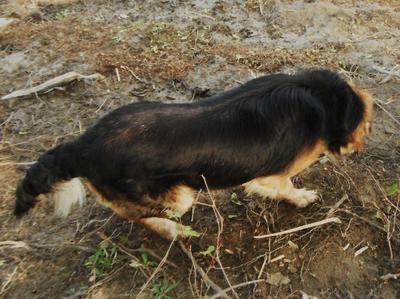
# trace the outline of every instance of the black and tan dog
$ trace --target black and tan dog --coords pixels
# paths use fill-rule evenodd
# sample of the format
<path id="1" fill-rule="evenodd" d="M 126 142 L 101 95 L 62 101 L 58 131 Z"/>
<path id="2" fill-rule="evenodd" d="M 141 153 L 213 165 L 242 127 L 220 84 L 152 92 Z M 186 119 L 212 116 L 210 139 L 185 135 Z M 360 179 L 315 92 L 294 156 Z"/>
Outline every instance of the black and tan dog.
<path id="1" fill-rule="evenodd" d="M 56 211 L 66 214 L 73 203 L 81 202 L 86 194 L 79 178 L 84 178 L 91 190 L 96 193 L 99 201 L 122 217 L 141 224 L 169 239 L 185 235 L 183 227 L 166 217 L 168 211 L 184 213 L 193 205 L 196 190 L 204 187 L 203 174 L 211 190 L 243 185 L 248 193 L 274 199 L 284 199 L 299 207 L 304 207 L 316 200 L 316 192 L 293 188 L 291 178 L 313 163 L 324 153 L 339 156 L 361 150 L 364 137 L 369 134 L 373 105 L 372 97 L 366 92 L 346 82 L 333 72 L 326 70 L 311 70 L 292 75 L 280 74 L 265 76 L 252 80 L 239 87 L 198 102 L 183 104 L 169 104 L 146 102 L 131 104 L 120 108 L 105 116 L 74 141 L 62 144 L 44 154 L 29 170 L 17 188 L 16 215 L 21 215 L 35 205 L 43 194 L 52 195 L 56 202 Z"/>

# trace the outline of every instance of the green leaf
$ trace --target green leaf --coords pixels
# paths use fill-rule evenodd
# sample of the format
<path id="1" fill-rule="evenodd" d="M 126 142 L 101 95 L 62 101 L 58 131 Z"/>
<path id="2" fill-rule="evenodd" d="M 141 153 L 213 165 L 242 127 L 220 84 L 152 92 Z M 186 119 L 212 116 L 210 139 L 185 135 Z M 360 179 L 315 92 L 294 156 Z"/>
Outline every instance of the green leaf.
<path id="1" fill-rule="evenodd" d="M 213 252 L 215 251 L 215 247 L 214 245 L 210 245 L 210 247 L 209 245 L 206 251 L 201 251 L 200 254 L 205 255 L 203 256 L 209 255 Z"/>
<path id="2" fill-rule="evenodd" d="M 391 196 L 396 195 L 398 192 L 398 185 L 397 183 L 393 183 L 389 188 L 388 191 L 388 195 Z"/>
<path id="3" fill-rule="evenodd" d="M 142 260 L 144 265 L 147 265 L 148 261 L 148 257 L 147 253 L 143 252 L 141 255 Z"/>
<path id="4" fill-rule="evenodd" d="M 238 197 L 237 192 L 236 194 L 235 192 L 231 194 L 231 198 L 230 198 L 233 203 L 237 205 L 241 205 L 239 206 L 243 205 L 238 199 Z"/>
<path id="5" fill-rule="evenodd" d="M 384 216 L 382 212 L 381 211 L 377 211 L 375 215 L 375 218 L 379 219 L 383 221 L 384 220 Z"/>
<path id="6" fill-rule="evenodd" d="M 200 233 L 194 230 L 193 230 L 191 226 L 183 226 L 183 231 L 184 235 L 190 237 L 188 236 L 193 237 L 199 237 L 200 235 Z"/>
<path id="7" fill-rule="evenodd" d="M 389 223 L 385 223 L 387 224 L 384 224 L 384 228 L 388 233 L 389 229 Z"/>
<path id="8" fill-rule="evenodd" d="M 165 212 L 168 218 L 176 220 L 178 220 L 182 217 L 184 213 L 182 211 L 178 210 L 166 210 Z"/>
<path id="9" fill-rule="evenodd" d="M 228 219 L 233 219 L 238 217 L 238 215 L 234 214 L 230 214 L 229 216 L 228 214 Z"/>

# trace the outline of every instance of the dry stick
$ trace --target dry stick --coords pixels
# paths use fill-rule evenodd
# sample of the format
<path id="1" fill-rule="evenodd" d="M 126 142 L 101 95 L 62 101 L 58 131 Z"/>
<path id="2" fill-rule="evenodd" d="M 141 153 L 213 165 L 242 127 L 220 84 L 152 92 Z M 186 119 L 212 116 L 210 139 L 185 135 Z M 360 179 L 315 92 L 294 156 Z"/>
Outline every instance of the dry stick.
<path id="1" fill-rule="evenodd" d="M 400 121 L 398 120 L 388 111 L 379 103 L 376 100 L 375 104 L 387 114 L 396 124 L 400 125 Z"/>
<path id="2" fill-rule="evenodd" d="M 200 195 L 202 191 L 202 189 L 200 189 L 197 194 L 196 199 L 195 197 L 194 203 L 192 209 L 191 221 L 193 224 L 194 218 L 195 209 L 196 205 L 194 205 L 198 202 Z"/>
<path id="3" fill-rule="evenodd" d="M 113 277 L 127 265 L 127 263 L 118 268 L 110 273 L 109 273 L 107 277 L 93 285 L 86 291 L 86 295 L 93 291 L 96 288 L 111 280 Z"/>
<path id="4" fill-rule="evenodd" d="M 14 112 L 12 112 L 8 118 L 3 122 L 0 124 L 0 128 L 1 127 L 6 124 L 10 121 L 11 121 L 12 117 L 14 116 Z"/>
<path id="5" fill-rule="evenodd" d="M 194 258 L 190 250 L 188 250 L 182 241 L 177 241 L 180 246 L 182 250 L 189 258 L 192 262 L 193 266 L 195 269 L 200 275 L 207 286 L 212 288 L 215 292 L 220 293 L 222 297 L 229 298 L 225 293 L 221 287 L 220 287 L 210 279 L 206 273 L 198 264 Z"/>
<path id="6" fill-rule="evenodd" d="M 230 288 L 232 288 L 232 285 L 225 271 L 219 256 L 220 242 L 220 238 L 223 231 L 223 224 L 224 220 L 216 206 L 215 201 L 211 193 L 204 175 L 201 175 L 202 178 L 206 187 L 208 194 L 212 202 L 212 206 L 217 222 L 218 229 L 216 249 L 216 259 L 227 282 Z M 235 297 L 239 299 L 238 295 L 234 289 L 232 289 L 232 291 L 235 296 Z"/>
<path id="7" fill-rule="evenodd" d="M 367 166 L 367 170 L 373 179 L 375 183 L 379 189 L 382 194 L 384 198 L 389 204 L 390 205 L 396 210 L 399 212 L 399 208 L 390 201 L 387 196 L 385 192 L 378 181 L 375 178 L 368 167 Z"/>
<path id="8" fill-rule="evenodd" d="M 161 269 L 162 265 L 163 266 L 167 259 L 171 249 L 173 245 L 176 240 L 176 235 L 175 237 L 171 242 L 167 251 L 164 257 L 158 265 L 157 267 L 151 275 L 149 279 L 147 281 L 142 287 L 139 292 L 136 296 L 136 298 L 138 298 L 140 294 L 144 291 L 151 281 L 155 276 Z"/>
<path id="9" fill-rule="evenodd" d="M 268 261 L 268 264 L 271 263 L 271 239 L 269 239 L 268 242 L 268 256 L 266 251 L 265 254 L 262 266 L 259 272 L 257 279 L 260 279 L 264 271 L 264 269 Z M 267 219 L 264 214 L 264 217 L 263 217 L 267 224 L 267 229 L 270 233 L 269 226 Z M 256 285 L 255 288 L 257 287 Z"/>
<path id="10" fill-rule="evenodd" d="M 266 281 L 263 279 L 256 279 L 258 280 L 254 280 L 246 282 L 245 282 L 235 285 L 230 288 L 229 288 L 222 290 L 223 292 L 234 291 L 232 290 L 238 288 L 252 284 L 255 284 Z M 222 295 L 221 293 L 217 293 L 210 297 L 210 299 L 214 299 L 217 298 L 222 297 Z"/>
<path id="11" fill-rule="evenodd" d="M 12 273 L 10 274 L 8 278 L 4 283 L 0 291 L 0 296 L 4 294 L 7 291 L 8 287 L 12 281 L 12 280 L 18 269 L 19 265 L 17 265 L 14 269 Z"/>
<path id="12" fill-rule="evenodd" d="M 279 236 L 292 233 L 306 229 L 315 227 L 330 223 L 338 223 L 338 224 L 342 223 L 339 218 L 335 217 L 331 217 L 326 219 L 308 224 L 291 229 L 275 233 L 263 235 L 255 236 L 253 237 L 256 239 L 271 238 L 269 237 Z"/>
<path id="13" fill-rule="evenodd" d="M 116 78 L 117 76 L 117 81 L 120 82 L 121 80 L 118 68 L 115 68 Z"/>
<path id="14" fill-rule="evenodd" d="M 391 242 L 391 238 L 389 230 L 385 230 L 385 229 L 368 220 L 349 211 L 345 210 L 344 211 L 360 219 L 377 228 L 383 231 L 387 234 L 387 241 L 389 249 L 391 259 L 393 258 L 393 254 Z M 382 188 L 378 181 L 375 178 L 371 172 L 368 166 L 366 168 L 372 178 L 385 199 L 395 210 L 395 212 L 399 212 L 399 209 L 398 205 L 394 205 L 387 197 L 385 192 Z M 380 107 L 387 113 L 391 116 L 389 112 L 388 112 L 381 106 L 378 103 L 376 104 Z M 393 120 L 397 121 L 393 116 Z"/>
<path id="15" fill-rule="evenodd" d="M 58 86 L 67 84 L 75 80 L 82 80 L 80 79 L 88 80 L 92 80 L 103 79 L 104 77 L 97 73 L 90 75 L 83 75 L 73 71 L 72 71 L 56 77 L 46 81 L 43 83 L 34 87 L 29 88 L 25 89 L 17 90 L 11 93 L 0 98 L 0 100 L 6 100 L 14 98 L 22 97 L 34 94 L 37 96 L 37 93 L 46 91 L 54 88 Z"/>
<path id="16" fill-rule="evenodd" d="M 9 240 L 5 241 L 1 241 L 0 244 L 0 248 L 4 246 L 4 247 L 17 248 L 24 248 L 29 250 L 31 249 L 29 245 L 26 243 L 22 241 L 16 241 Z"/>
<path id="17" fill-rule="evenodd" d="M 364 221 L 365 222 L 378 229 L 386 233 L 386 230 L 382 227 L 381 227 L 375 223 L 361 216 L 357 215 L 357 214 L 345 209 L 338 209 L 338 212 L 344 212 L 349 214 L 359 219 Z"/>
<path id="18" fill-rule="evenodd" d="M 19 165 L 24 166 L 28 166 L 32 165 L 36 163 L 36 161 L 33 161 L 29 162 L 6 162 L 0 163 L 0 167 L 7 166 L 15 166 Z"/>
<path id="19" fill-rule="evenodd" d="M 146 82 L 135 74 L 129 67 L 125 66 L 121 66 L 121 69 L 127 70 L 132 76 L 133 77 L 137 80 L 142 83 L 146 83 Z"/>
<path id="20" fill-rule="evenodd" d="M 348 199 L 348 195 L 346 194 L 344 195 L 343 195 L 341 199 L 332 206 L 329 210 L 326 215 L 326 219 L 327 218 L 331 217 L 344 201 Z"/>

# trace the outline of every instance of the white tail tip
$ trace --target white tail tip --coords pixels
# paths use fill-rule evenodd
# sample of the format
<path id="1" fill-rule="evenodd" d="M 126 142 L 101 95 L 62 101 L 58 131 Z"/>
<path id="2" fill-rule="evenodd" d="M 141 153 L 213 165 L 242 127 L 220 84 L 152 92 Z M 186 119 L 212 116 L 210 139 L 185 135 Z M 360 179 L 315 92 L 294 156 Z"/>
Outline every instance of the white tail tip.
<path id="1" fill-rule="evenodd" d="M 74 204 L 79 204 L 81 207 L 86 198 L 86 193 L 83 185 L 79 178 L 75 178 L 71 180 L 64 182 L 58 184 L 52 194 L 52 198 L 55 202 L 55 214 L 65 217 L 68 215 L 71 208 Z"/>

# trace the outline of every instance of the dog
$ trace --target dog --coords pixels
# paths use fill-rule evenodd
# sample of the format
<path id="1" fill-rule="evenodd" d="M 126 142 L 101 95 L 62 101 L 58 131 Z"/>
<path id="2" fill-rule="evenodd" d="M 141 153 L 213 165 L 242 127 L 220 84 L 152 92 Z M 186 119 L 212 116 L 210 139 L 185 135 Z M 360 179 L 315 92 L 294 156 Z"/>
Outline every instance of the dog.
<path id="1" fill-rule="evenodd" d="M 334 72 L 322 69 L 313 69 L 291 75 L 276 74 L 259 77 L 233 89 L 197 102 L 174 104 L 147 102 L 134 103 L 119 108 L 106 115 L 75 140 L 58 145 L 41 156 L 18 184 L 16 194 L 15 215 L 21 216 L 41 200 L 42 195 L 50 195 L 55 201 L 56 212 L 66 215 L 73 203 L 82 203 L 85 197 L 85 190 L 81 181 L 83 179 L 102 205 L 112 209 L 115 213 L 129 221 L 141 224 L 167 239 L 184 238 L 188 228 L 167 216 L 173 213 L 182 214 L 188 211 L 194 203 L 196 192 L 207 184 L 210 189 L 221 189 L 242 185 L 247 193 L 270 199 L 282 199 L 302 209 L 317 199 L 316 192 L 294 187 L 290 179 L 315 162 L 324 154 L 338 157 L 362 150 L 364 138 L 369 134 L 373 110 L 373 99 L 369 93 L 347 82 Z"/>

